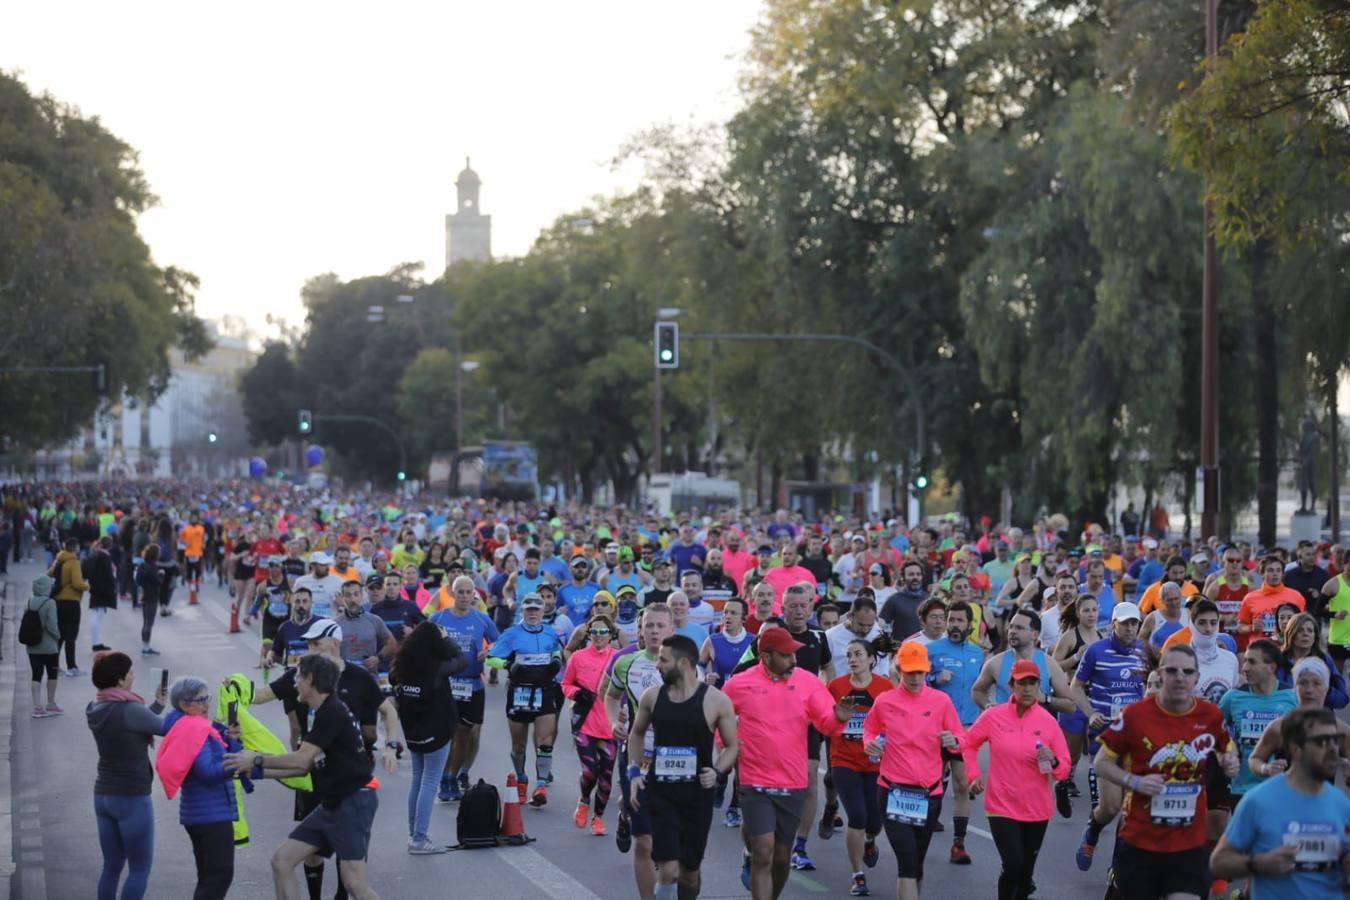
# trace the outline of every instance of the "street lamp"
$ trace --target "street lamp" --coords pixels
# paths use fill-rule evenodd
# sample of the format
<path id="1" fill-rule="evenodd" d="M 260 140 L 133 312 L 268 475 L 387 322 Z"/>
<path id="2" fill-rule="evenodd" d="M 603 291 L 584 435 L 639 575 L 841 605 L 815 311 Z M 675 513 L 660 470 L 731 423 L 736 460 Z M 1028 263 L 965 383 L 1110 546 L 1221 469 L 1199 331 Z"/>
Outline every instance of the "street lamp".
<path id="1" fill-rule="evenodd" d="M 462 360 L 459 364 L 456 371 L 456 451 L 460 450 L 463 445 L 463 373 L 471 373 L 479 368 L 480 362 L 473 360 Z"/>

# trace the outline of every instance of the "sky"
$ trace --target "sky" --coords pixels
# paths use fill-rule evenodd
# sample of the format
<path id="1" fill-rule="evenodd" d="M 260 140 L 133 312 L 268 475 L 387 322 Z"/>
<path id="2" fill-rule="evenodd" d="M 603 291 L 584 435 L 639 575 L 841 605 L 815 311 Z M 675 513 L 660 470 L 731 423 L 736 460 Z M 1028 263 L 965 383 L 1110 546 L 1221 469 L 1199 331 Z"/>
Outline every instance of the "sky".
<path id="1" fill-rule="evenodd" d="M 614 170 L 610 161 L 627 138 L 650 125 L 720 123 L 738 109 L 737 77 L 762 0 L 690 0 L 674 5 L 628 0 L 494 3 L 414 2 L 384 4 L 239 2 L 220 7 L 174 2 L 45 2 L 7 5 L 0 34 L 0 68 L 101 122 L 134 148 L 160 205 L 142 215 L 139 226 L 157 263 L 185 268 L 201 277 L 196 310 L 204 318 L 241 315 L 264 337 L 269 313 L 300 324 L 304 315 L 298 292 L 308 277 L 330 271 L 344 278 L 383 273 L 404 261 L 423 261 L 430 281 L 444 266 L 444 216 L 455 209 L 454 180 L 468 156 L 483 182 L 480 209 L 492 217 L 494 257 L 525 255 L 539 232 L 560 215 L 638 183 L 637 165 Z"/>

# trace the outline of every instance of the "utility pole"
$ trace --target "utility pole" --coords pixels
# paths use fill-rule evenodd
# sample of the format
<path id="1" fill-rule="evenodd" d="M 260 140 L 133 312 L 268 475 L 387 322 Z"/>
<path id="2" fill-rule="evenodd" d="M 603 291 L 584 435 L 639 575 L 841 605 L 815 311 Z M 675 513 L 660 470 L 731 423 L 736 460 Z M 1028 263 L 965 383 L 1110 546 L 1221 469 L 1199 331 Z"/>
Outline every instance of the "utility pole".
<path id="1" fill-rule="evenodd" d="M 1218 432 L 1219 426 L 1217 387 L 1218 376 L 1217 265 L 1217 251 L 1214 233 L 1213 206 L 1209 198 L 1209 185 L 1207 180 L 1203 216 L 1204 243 L 1203 252 L 1202 326 L 1202 408 L 1201 461 L 1203 480 L 1203 506 L 1201 520 L 1201 539 L 1218 534 L 1218 520 L 1220 497 Z M 1211 66 L 1216 62 L 1218 44 L 1217 25 L 1217 0 L 1206 0 L 1206 56 Z"/>
<path id="2" fill-rule="evenodd" d="M 653 375 L 654 392 L 653 397 L 653 417 L 652 432 L 653 474 L 661 472 L 663 465 L 662 395 L 661 374 L 661 366 L 654 366 Z"/>

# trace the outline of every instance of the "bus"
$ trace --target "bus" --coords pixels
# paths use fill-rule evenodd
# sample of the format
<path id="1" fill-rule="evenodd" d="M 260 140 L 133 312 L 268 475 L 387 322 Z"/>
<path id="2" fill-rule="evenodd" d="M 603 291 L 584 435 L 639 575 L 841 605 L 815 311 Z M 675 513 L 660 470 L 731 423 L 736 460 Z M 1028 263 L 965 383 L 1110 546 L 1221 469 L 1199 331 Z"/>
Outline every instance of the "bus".
<path id="1" fill-rule="evenodd" d="M 490 441 L 482 445 L 465 447 L 451 454 L 447 486 L 451 496 L 481 497 L 489 499 L 523 501 L 536 500 L 539 495 L 536 452 L 528 442 L 512 441 Z"/>

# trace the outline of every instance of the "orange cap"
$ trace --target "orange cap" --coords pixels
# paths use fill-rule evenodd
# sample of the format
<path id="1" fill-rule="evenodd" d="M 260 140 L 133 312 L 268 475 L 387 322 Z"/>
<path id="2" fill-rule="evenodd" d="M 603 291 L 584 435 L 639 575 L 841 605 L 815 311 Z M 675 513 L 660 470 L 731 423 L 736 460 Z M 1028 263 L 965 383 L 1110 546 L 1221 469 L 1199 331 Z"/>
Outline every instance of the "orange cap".
<path id="1" fill-rule="evenodd" d="M 898 670 L 902 672 L 927 672 L 931 669 L 926 646 L 917 641 L 909 641 L 902 644 L 896 656 Z"/>

